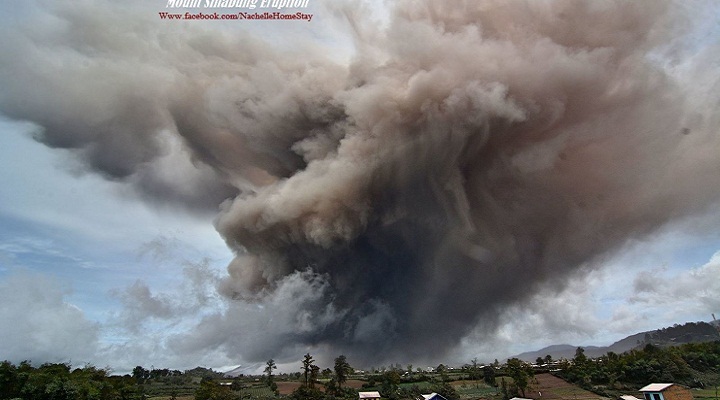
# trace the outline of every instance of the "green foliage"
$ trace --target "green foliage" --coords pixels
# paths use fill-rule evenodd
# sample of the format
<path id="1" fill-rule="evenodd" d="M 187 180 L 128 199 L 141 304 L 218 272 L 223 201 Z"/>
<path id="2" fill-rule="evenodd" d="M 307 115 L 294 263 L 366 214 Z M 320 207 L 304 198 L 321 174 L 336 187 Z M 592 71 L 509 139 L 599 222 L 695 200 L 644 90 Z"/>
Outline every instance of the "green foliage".
<path id="1" fill-rule="evenodd" d="M 306 385 L 302 385 L 294 391 L 288 396 L 290 400 L 320 400 L 324 399 L 325 394 L 317 388 Z"/>
<path id="2" fill-rule="evenodd" d="M 317 368 L 319 369 L 314 363 L 315 359 L 314 361 L 313 357 L 308 353 L 304 355 L 302 362 L 303 367 L 302 368 L 304 379 L 304 387 L 313 387 L 314 385 L 313 374 L 313 370 Z"/>
<path id="3" fill-rule="evenodd" d="M 681 346 L 662 348 L 648 343 L 640 350 L 632 350 L 620 355 L 611 352 L 594 360 L 587 359 L 581 351 L 577 352 L 573 361 L 561 364 L 562 371 L 559 375 L 568 381 L 590 390 L 599 385 L 610 387 L 620 384 L 625 385 L 637 386 L 652 382 L 674 382 L 693 387 L 702 387 L 715 382 L 706 382 L 708 376 L 716 376 L 720 371 L 720 341 L 711 342 L 686 344 Z"/>
<path id="4" fill-rule="evenodd" d="M 221 385 L 213 379 L 209 378 L 204 378 L 201 382 L 199 388 L 195 392 L 195 400 L 238 400 L 239 398 L 231 391 L 230 387 Z"/>
<path id="5" fill-rule="evenodd" d="M 393 400 L 398 398 L 398 385 L 400 384 L 401 380 L 400 374 L 395 369 L 383 373 L 380 378 L 380 389 L 379 391 L 383 398 L 389 399 Z"/>
<path id="6" fill-rule="evenodd" d="M 531 365 L 516 358 L 510 358 L 506 364 L 506 372 L 509 377 L 513 379 L 512 386 L 508 389 L 514 389 L 514 391 L 519 392 L 525 398 L 525 390 L 528 388 L 530 381 L 534 376 L 534 372 Z"/>
<path id="7" fill-rule="evenodd" d="M 219 372 L 214 371 L 210 368 L 197 367 L 191 370 L 187 370 L 182 374 L 189 377 L 206 378 L 217 379 L 221 379 L 224 374 Z"/>
<path id="8" fill-rule="evenodd" d="M 138 398 L 138 392 L 135 380 L 131 378 L 115 377 L 108 376 L 108 372 L 90 365 L 73 370 L 69 364 L 57 364 L 47 363 L 36 368 L 31 366 L 29 362 L 22 362 L 18 367 L 7 361 L 0 363 L 0 400 L 17 398 L 37 400 L 121 400 Z"/>
<path id="9" fill-rule="evenodd" d="M 483 379 L 485 383 L 491 386 L 496 387 L 497 385 L 495 377 L 495 368 L 491 366 L 486 366 L 483 370 Z"/>
<path id="10" fill-rule="evenodd" d="M 448 400 L 459 400 L 460 396 L 456 390 L 446 381 L 434 383 L 431 387 L 431 391 L 440 394 Z"/>
<path id="11" fill-rule="evenodd" d="M 481 377 L 481 370 L 477 358 L 472 358 L 471 363 L 468 367 L 468 372 L 470 381 L 471 380 L 479 380 Z"/>
<path id="12" fill-rule="evenodd" d="M 278 393 L 278 389 L 277 385 L 274 380 L 273 372 L 277 367 L 275 361 L 271 359 L 267 361 L 266 366 L 264 370 L 265 378 L 267 386 L 277 395 Z"/>
<path id="13" fill-rule="evenodd" d="M 508 391 L 508 386 L 504 378 L 501 378 L 500 388 L 501 392 L 502 400 L 509 400 L 510 398 L 509 389 Z"/>
<path id="14" fill-rule="evenodd" d="M 337 388 L 340 389 L 347 380 L 348 375 L 352 373 L 353 369 L 347 361 L 346 357 L 343 355 L 341 355 L 335 359 L 334 368 L 335 375 L 335 379 L 337 383 Z"/>

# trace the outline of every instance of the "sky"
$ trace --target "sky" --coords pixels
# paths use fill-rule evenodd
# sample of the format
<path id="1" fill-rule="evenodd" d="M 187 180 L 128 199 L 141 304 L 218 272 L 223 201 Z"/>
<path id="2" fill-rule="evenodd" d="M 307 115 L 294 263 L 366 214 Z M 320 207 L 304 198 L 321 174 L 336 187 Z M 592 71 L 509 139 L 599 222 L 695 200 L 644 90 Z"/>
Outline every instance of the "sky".
<path id="1" fill-rule="evenodd" d="M 309 2 L 309 7 L 278 12 L 313 14 L 312 20 L 232 21 L 161 20 L 158 12 L 234 12 L 238 10 L 170 9 L 161 0 L 124 2 L 88 1 L 3 2 L 0 6 L 0 295 L 0 359 L 15 361 L 89 363 L 124 373 L 139 365 L 183 370 L 200 365 L 224 371 L 240 365 L 255 373 L 271 357 L 286 371 L 297 371 L 303 354 L 310 352 L 323 367 L 343 353 L 354 366 L 465 364 L 474 358 L 488 362 L 554 344 L 607 345 L 630 334 L 720 316 L 720 73 L 720 8 L 716 2 L 483 1 Z"/>

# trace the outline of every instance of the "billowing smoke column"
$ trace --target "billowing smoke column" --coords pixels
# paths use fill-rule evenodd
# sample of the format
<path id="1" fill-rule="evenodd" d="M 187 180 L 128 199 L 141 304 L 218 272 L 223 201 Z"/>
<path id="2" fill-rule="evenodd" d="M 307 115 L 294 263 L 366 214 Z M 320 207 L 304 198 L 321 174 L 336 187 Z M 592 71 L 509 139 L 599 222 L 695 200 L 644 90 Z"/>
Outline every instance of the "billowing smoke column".
<path id="1" fill-rule="evenodd" d="M 7 116 L 36 122 L 44 128 L 38 139 L 50 146 L 74 149 L 90 168 L 112 178 L 131 182 L 146 198 L 182 204 L 191 209 L 222 207 L 215 225 L 236 255 L 219 290 L 239 304 L 276 302 L 280 293 L 290 293 L 275 317 L 286 322 L 266 332 L 271 338 L 239 350 L 246 357 L 263 361 L 279 349 L 305 345 L 326 346 L 361 363 L 365 357 L 409 360 L 442 356 L 478 324 L 491 333 L 500 311 L 550 285 L 560 288 L 569 274 L 595 266 L 600 258 L 632 238 L 648 234 L 666 222 L 701 211 L 718 200 L 720 186 L 717 99 L 699 95 L 718 85 L 718 76 L 708 73 L 701 85 L 691 88 L 661 66 L 663 46 L 682 31 L 683 13 L 678 5 L 657 1 L 570 1 L 398 1 L 385 28 L 377 29 L 349 7 L 340 9 L 348 20 L 356 52 L 347 66 L 312 50 L 302 54 L 275 51 L 247 34 L 238 39 L 194 29 L 158 33 L 156 24 L 138 24 L 133 34 L 113 37 L 94 15 L 67 4 L 54 10 L 68 24 L 58 28 L 60 40 L 45 32 L 16 32 L 2 54 L 20 57 L 3 63 L 1 109 Z M 219 345 L 235 335 L 248 335 L 231 310 L 210 320 L 188 346 L 207 340 Z M 52 55 L 73 64 L 46 62 L 41 52 L 54 45 Z"/>

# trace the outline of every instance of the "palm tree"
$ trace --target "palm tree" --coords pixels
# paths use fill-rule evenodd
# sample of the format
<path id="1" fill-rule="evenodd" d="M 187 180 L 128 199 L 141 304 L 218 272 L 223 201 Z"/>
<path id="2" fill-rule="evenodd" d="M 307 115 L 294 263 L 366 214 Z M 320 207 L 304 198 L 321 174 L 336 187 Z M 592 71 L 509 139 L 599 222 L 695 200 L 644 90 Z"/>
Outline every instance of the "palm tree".
<path id="1" fill-rule="evenodd" d="M 337 383 L 338 385 L 339 390 L 344 382 L 345 383 L 349 374 L 353 372 L 352 368 L 344 355 L 341 355 L 335 359 L 334 369 Z"/>

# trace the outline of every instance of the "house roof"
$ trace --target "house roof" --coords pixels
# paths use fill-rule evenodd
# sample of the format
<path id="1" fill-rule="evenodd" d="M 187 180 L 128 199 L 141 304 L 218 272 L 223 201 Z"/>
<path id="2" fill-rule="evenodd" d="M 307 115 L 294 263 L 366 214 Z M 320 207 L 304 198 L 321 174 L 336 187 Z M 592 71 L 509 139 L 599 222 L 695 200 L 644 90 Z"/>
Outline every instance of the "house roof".
<path id="1" fill-rule="evenodd" d="M 664 390 L 673 385 L 673 383 L 652 383 L 644 387 L 639 390 L 641 392 L 660 392 Z"/>
<path id="2" fill-rule="evenodd" d="M 625 400 L 641 400 L 636 397 L 631 395 L 622 395 L 621 397 L 620 395 L 620 399 Z"/>
<path id="3" fill-rule="evenodd" d="M 439 399 L 446 400 L 443 396 L 437 393 L 434 392 L 430 394 L 422 394 L 421 396 L 426 400 L 430 400 L 435 398 Z"/>
<path id="4" fill-rule="evenodd" d="M 381 397 L 378 391 L 367 391 L 365 392 L 359 392 L 359 398 L 362 399 L 379 398 Z"/>

